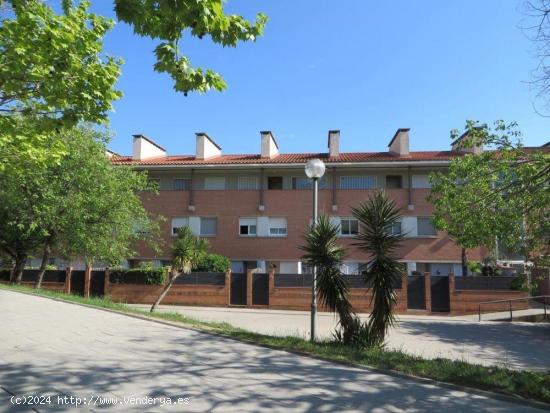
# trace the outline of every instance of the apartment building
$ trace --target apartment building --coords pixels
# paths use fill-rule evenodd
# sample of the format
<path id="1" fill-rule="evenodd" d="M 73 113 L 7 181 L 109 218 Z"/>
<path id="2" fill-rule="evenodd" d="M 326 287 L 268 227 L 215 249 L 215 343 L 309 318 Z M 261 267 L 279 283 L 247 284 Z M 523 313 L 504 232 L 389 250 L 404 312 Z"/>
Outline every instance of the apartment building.
<path id="1" fill-rule="evenodd" d="M 391 230 L 404 233 L 406 237 L 398 253 L 400 260 L 406 264 L 408 273 L 429 271 L 435 274 L 452 272 L 461 276 L 460 249 L 444 232 L 437 232 L 431 223 L 432 207 L 426 199 L 430 191 L 429 172 L 444 171 L 453 157 L 464 155 L 456 141 L 448 151 L 409 151 L 409 129 L 398 129 L 390 141 L 386 152 L 345 153 L 340 151 L 340 131 L 334 130 L 328 132 L 328 149 L 326 153 L 281 153 L 273 133 L 266 131 L 260 132 L 259 153 L 224 155 L 219 145 L 205 133 L 196 133 L 196 152 L 192 155 L 168 155 L 165 149 L 143 135 L 133 135 L 133 156 L 111 156 L 115 165 L 130 165 L 139 170 L 146 170 L 159 186 L 159 194 L 145 193 L 141 195 L 145 206 L 150 212 L 166 217 L 161 227 L 164 246 L 160 256 L 144 245 L 138 245 L 138 256 L 129 261 L 131 266 L 143 261 L 152 261 L 159 265 L 170 259 L 170 243 L 179 227 L 188 226 L 196 234 L 209 240 L 213 251 L 231 258 L 234 272 L 241 272 L 248 268 L 267 269 L 274 266 L 279 273 L 299 274 L 311 271 L 303 261 L 300 246 L 304 244 L 303 236 L 312 220 L 312 182 L 305 176 L 304 167 L 308 159 L 319 158 L 326 163 L 326 172 L 319 185 L 319 213 L 328 215 L 339 227 L 341 244 L 348 247 L 343 271 L 349 274 L 356 273 L 360 264 L 367 260 L 365 254 L 353 247 L 353 239 L 359 228 L 350 209 L 366 199 L 375 189 L 383 189 L 403 210 L 402 220 Z M 482 258 L 480 249 L 469 252 L 469 259 L 478 260 Z"/>

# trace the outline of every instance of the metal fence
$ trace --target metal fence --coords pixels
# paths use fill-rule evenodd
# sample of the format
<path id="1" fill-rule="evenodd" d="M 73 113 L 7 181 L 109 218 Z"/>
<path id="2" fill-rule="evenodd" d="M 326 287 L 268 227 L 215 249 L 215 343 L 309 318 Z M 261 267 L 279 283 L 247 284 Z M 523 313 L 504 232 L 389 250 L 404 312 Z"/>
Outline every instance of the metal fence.
<path id="1" fill-rule="evenodd" d="M 464 277 L 455 277 L 455 290 L 511 290 L 513 281 L 518 277 L 512 276 L 468 276 Z"/>
<path id="2" fill-rule="evenodd" d="M 313 276 L 312 274 L 275 274 L 275 287 L 311 287 Z M 346 275 L 345 278 L 348 283 L 349 288 L 370 288 L 370 285 L 366 284 L 363 275 Z M 393 289 L 401 289 L 402 282 L 401 279 L 397 279 L 393 284 Z"/>
<path id="3" fill-rule="evenodd" d="M 224 273 L 218 273 L 196 272 L 192 272 L 192 273 L 180 275 L 175 281 L 174 284 L 193 285 L 209 285 L 224 286 L 226 277 Z"/>

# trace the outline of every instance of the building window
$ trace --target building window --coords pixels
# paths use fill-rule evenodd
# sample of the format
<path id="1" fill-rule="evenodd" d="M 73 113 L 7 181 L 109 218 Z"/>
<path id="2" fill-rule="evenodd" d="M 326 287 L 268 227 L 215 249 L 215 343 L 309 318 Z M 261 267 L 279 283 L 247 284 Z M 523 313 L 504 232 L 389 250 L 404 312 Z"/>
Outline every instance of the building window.
<path id="1" fill-rule="evenodd" d="M 353 236 L 358 234 L 358 230 L 359 224 L 357 219 L 353 218 L 341 218 L 340 223 L 340 235 L 343 236 Z"/>
<path id="2" fill-rule="evenodd" d="M 172 220 L 171 227 L 171 231 L 172 235 L 177 235 L 179 228 L 189 226 L 189 218 L 187 217 L 173 217 Z"/>
<path id="3" fill-rule="evenodd" d="M 225 188 L 225 177 L 205 177 L 204 180 L 204 189 L 207 190 L 224 190 Z"/>
<path id="4" fill-rule="evenodd" d="M 418 236 L 435 236 L 436 232 L 435 227 L 434 227 L 430 217 L 418 217 L 417 220 L 417 230 Z"/>
<path id="5" fill-rule="evenodd" d="M 397 189 L 402 188 L 402 176 L 400 175 L 390 175 L 386 176 L 386 188 L 391 189 Z"/>
<path id="6" fill-rule="evenodd" d="M 191 180 L 189 179 L 181 179 L 177 178 L 179 179 L 174 179 L 173 184 L 173 190 L 180 191 L 186 191 L 190 190 L 191 186 Z"/>
<path id="7" fill-rule="evenodd" d="M 271 176 L 267 178 L 268 180 L 268 190 L 282 190 L 283 188 L 283 177 L 279 176 Z"/>
<path id="8" fill-rule="evenodd" d="M 217 218 L 213 217 L 201 217 L 200 220 L 200 235 L 203 236 L 215 236 L 217 233 Z"/>
<path id="9" fill-rule="evenodd" d="M 283 237 L 287 235 L 287 220 L 288 219 L 279 217 L 275 218 L 270 216 L 269 221 L 269 236 L 278 237 Z"/>
<path id="10" fill-rule="evenodd" d="M 340 179 L 340 189 L 369 189 L 376 188 L 376 176 L 342 176 Z"/>
<path id="11" fill-rule="evenodd" d="M 412 188 L 419 189 L 429 189 L 431 188 L 431 184 L 428 175 L 413 175 L 412 178 Z"/>
<path id="12" fill-rule="evenodd" d="M 257 234 L 257 219 L 255 218 L 240 218 L 239 223 L 239 234 L 242 236 L 256 236 Z"/>
<path id="13" fill-rule="evenodd" d="M 292 189 L 299 190 L 307 190 L 313 188 L 313 180 L 309 178 L 305 177 L 292 177 Z M 328 187 L 326 177 L 322 177 L 318 182 L 319 189 L 327 189 Z"/>
<path id="14" fill-rule="evenodd" d="M 258 178 L 255 176 L 239 176 L 238 179 L 238 184 L 237 186 L 238 190 L 256 190 L 259 188 L 258 183 Z"/>
<path id="15" fill-rule="evenodd" d="M 393 224 L 386 227 L 386 232 L 391 235 L 401 235 L 402 231 L 402 225 L 400 221 L 397 221 L 393 223 Z"/>

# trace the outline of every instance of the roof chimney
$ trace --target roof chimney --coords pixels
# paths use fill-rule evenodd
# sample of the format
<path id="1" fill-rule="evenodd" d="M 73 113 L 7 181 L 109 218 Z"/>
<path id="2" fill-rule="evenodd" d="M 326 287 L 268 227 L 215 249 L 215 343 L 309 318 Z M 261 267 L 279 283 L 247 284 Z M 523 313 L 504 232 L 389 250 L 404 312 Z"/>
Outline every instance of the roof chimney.
<path id="1" fill-rule="evenodd" d="M 221 147 L 212 140 L 206 133 L 202 132 L 198 132 L 196 135 L 196 159 L 205 160 L 221 156 Z"/>
<path id="2" fill-rule="evenodd" d="M 410 128 L 399 128 L 394 135 L 392 139 L 388 145 L 389 149 L 389 152 L 399 156 L 409 156 L 409 134 Z"/>
<path id="3" fill-rule="evenodd" d="M 273 158 L 279 154 L 279 148 L 275 139 L 271 131 L 261 131 L 261 158 Z"/>
<path id="4" fill-rule="evenodd" d="M 338 130 L 329 130 L 328 135 L 328 139 L 329 157 L 334 157 L 339 156 L 340 152 L 339 144 L 340 140 L 340 131 Z"/>
<path id="5" fill-rule="evenodd" d="M 133 153 L 132 158 L 135 160 L 144 160 L 159 157 L 163 157 L 167 155 L 167 153 L 165 149 L 150 139 L 145 136 L 141 134 L 133 135 Z"/>
<path id="6" fill-rule="evenodd" d="M 479 154 L 483 152 L 483 144 L 473 145 L 469 144 L 469 131 L 465 131 L 461 136 L 451 143 L 452 151 L 457 152 Z"/>

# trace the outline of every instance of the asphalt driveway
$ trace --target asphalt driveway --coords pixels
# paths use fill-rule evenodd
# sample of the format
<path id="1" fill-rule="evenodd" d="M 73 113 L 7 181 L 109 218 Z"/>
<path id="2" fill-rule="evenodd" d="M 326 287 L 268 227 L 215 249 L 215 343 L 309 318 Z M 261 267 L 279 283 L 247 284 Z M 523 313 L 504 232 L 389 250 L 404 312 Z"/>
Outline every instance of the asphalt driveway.
<path id="1" fill-rule="evenodd" d="M 51 395 L 54 403 L 34 406 L 37 411 L 235 411 L 289 411 L 304 412 L 381 411 L 524 412 L 536 412 L 533 408 L 418 381 L 340 365 L 246 344 L 202 333 L 38 297 L 0 290 L 1 337 L 0 342 L 0 411 L 19 411 L 9 402 L 12 397 Z M 72 404 L 58 405 L 59 400 L 70 401 L 70 395 L 88 403 L 77 408 Z M 160 405 L 160 400 L 182 401 L 179 405 Z M 97 401 L 118 400 L 116 405 L 97 405 Z M 21 412 L 31 410 L 19 407 Z"/>

